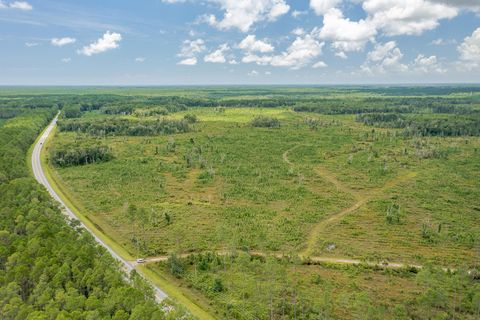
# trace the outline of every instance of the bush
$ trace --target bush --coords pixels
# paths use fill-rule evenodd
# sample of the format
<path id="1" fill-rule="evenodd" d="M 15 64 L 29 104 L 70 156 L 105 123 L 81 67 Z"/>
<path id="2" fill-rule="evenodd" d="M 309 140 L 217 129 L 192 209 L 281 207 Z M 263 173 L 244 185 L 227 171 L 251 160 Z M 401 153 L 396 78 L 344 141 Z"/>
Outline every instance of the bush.
<path id="1" fill-rule="evenodd" d="M 255 127 L 272 128 L 276 128 L 280 127 L 280 121 L 277 119 L 272 117 L 262 116 L 257 116 L 250 122 L 251 126 Z"/>
<path id="2" fill-rule="evenodd" d="M 192 114 L 187 114 L 184 116 L 184 120 L 185 120 L 189 123 L 194 123 L 198 122 L 198 119 L 196 115 Z"/>

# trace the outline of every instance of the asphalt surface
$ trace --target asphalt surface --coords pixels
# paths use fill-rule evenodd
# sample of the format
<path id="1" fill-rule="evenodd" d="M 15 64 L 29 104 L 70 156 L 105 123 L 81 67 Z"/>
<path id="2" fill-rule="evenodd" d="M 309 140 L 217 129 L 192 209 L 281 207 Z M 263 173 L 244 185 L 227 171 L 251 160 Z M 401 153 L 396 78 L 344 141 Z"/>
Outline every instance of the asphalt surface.
<path id="1" fill-rule="evenodd" d="M 41 164 L 41 151 L 47 139 L 56 125 L 59 114 L 57 115 L 48 126 L 42 134 L 35 145 L 32 155 L 32 166 L 34 175 L 37 181 L 45 187 L 50 194 L 60 205 L 62 211 L 68 218 L 79 221 L 81 226 L 91 234 L 97 243 L 106 249 L 111 255 L 115 259 L 120 262 L 124 271 L 128 274 L 133 270 L 135 270 L 137 265 L 135 262 L 131 262 L 124 259 L 116 252 L 92 232 L 87 226 L 83 224 L 73 211 L 65 204 L 61 198 L 52 187 L 46 177 Z M 156 300 L 159 302 L 168 297 L 166 293 L 147 279 L 146 280 L 151 284 L 155 291 Z M 137 270 L 137 272 L 142 273 Z"/>

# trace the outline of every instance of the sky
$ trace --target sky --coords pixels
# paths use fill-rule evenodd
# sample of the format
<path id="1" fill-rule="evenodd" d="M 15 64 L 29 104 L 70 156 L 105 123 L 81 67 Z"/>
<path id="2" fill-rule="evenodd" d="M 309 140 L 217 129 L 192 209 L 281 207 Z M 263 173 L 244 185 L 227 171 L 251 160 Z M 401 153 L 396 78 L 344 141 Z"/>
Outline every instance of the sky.
<path id="1" fill-rule="evenodd" d="M 480 0 L 136 0 L 86 0 L 78 1 L 30 0 L 26 1 L 0 0 L 0 85 L 218 85 L 241 84 L 385 84 L 480 83 Z"/>

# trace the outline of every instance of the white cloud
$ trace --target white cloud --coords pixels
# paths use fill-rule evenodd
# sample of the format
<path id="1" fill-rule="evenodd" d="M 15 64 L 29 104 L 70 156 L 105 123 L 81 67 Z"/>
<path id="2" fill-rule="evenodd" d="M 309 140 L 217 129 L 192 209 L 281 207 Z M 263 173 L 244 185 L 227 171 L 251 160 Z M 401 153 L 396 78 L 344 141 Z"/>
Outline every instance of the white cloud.
<path id="1" fill-rule="evenodd" d="M 390 41 L 386 43 L 379 43 L 375 45 L 374 49 L 367 54 L 367 61 L 360 67 L 364 72 L 370 74 L 392 72 L 404 72 L 408 71 L 408 66 L 402 63 L 403 54 L 397 46 L 396 41 Z"/>
<path id="2" fill-rule="evenodd" d="M 93 56 L 91 55 L 102 53 L 109 50 L 119 48 L 119 43 L 122 39 L 121 34 L 113 32 L 107 31 L 101 38 L 87 46 L 85 46 L 77 53 L 88 56 Z"/>
<path id="3" fill-rule="evenodd" d="M 60 60 L 64 63 L 67 63 L 71 62 L 71 58 L 67 57 L 69 58 L 63 58 Z"/>
<path id="4" fill-rule="evenodd" d="M 462 69 L 471 70 L 480 67 L 480 28 L 477 28 L 472 34 L 471 36 L 466 37 L 462 43 L 457 47 L 458 53 L 459 51 L 461 64 Z"/>
<path id="5" fill-rule="evenodd" d="M 429 44 L 433 45 L 440 46 L 456 44 L 458 42 L 454 39 L 447 39 L 439 38 L 434 40 Z"/>
<path id="6" fill-rule="evenodd" d="M 25 11 L 29 11 L 33 9 L 33 6 L 27 2 L 25 1 L 16 1 L 8 3 L 4 2 L 5 1 L 0 1 L 0 9 L 9 9 L 7 8 L 21 10 Z"/>
<path id="7" fill-rule="evenodd" d="M 264 41 L 260 40 L 256 40 L 256 36 L 254 35 L 249 35 L 243 39 L 239 44 L 238 47 L 243 50 L 249 52 L 258 52 L 265 53 L 274 51 L 274 47 L 270 44 Z"/>
<path id="8" fill-rule="evenodd" d="M 477 0 L 428 0 L 431 2 L 435 3 L 439 3 L 447 5 L 461 9 L 471 10 L 476 12 L 480 12 L 480 2 Z"/>
<path id="9" fill-rule="evenodd" d="M 301 17 L 300 16 L 308 14 L 308 11 L 304 11 L 294 10 L 291 15 L 292 15 L 292 17 L 297 18 Z"/>
<path id="10" fill-rule="evenodd" d="M 135 62 L 140 63 L 142 63 L 146 61 L 146 58 L 144 57 L 137 57 L 136 59 L 135 57 Z"/>
<path id="11" fill-rule="evenodd" d="M 280 55 L 274 56 L 270 64 L 273 66 L 278 66 L 289 67 L 293 69 L 298 69 L 303 67 L 309 64 L 314 59 L 322 54 L 322 49 L 324 45 L 324 42 L 320 42 L 315 39 L 312 35 L 307 35 L 303 37 L 297 37 L 295 41 L 287 48 L 287 50 Z"/>
<path id="12" fill-rule="evenodd" d="M 34 42 L 26 42 L 25 45 L 27 47 L 34 47 L 39 45 L 38 43 Z"/>
<path id="13" fill-rule="evenodd" d="M 234 59 L 232 59 L 228 61 L 229 64 L 234 65 L 240 64 Z"/>
<path id="14" fill-rule="evenodd" d="M 340 58 L 346 60 L 344 59 L 348 59 L 348 56 L 344 53 L 346 52 L 339 51 L 341 52 L 336 52 L 335 55 L 336 56 Z"/>
<path id="15" fill-rule="evenodd" d="M 76 39 L 74 38 L 69 37 L 66 37 L 62 38 L 55 38 L 51 39 L 51 43 L 52 45 L 60 47 L 65 45 L 72 44 L 76 42 Z"/>
<path id="16" fill-rule="evenodd" d="M 299 28 L 294 28 L 296 29 L 292 30 L 292 34 L 296 35 L 297 36 L 301 36 L 305 34 L 305 30 L 303 28 L 297 27 Z"/>
<path id="17" fill-rule="evenodd" d="M 271 56 L 259 56 L 255 54 L 247 54 L 242 58 L 242 62 L 245 63 L 255 63 L 259 65 L 269 65 L 271 62 L 273 57 Z"/>
<path id="18" fill-rule="evenodd" d="M 439 63 L 436 56 L 434 55 L 428 57 L 422 54 L 419 54 L 414 61 L 413 65 L 413 69 L 416 71 L 427 74 L 434 73 L 444 73 L 448 71 L 442 67 Z"/>
<path id="19" fill-rule="evenodd" d="M 242 59 L 242 62 L 247 63 L 255 63 L 259 65 L 269 65 L 279 67 L 288 67 L 295 70 L 302 68 L 311 63 L 314 59 L 322 54 L 322 49 L 324 45 L 324 42 L 320 42 L 311 35 L 309 34 L 302 37 L 301 36 L 297 37 L 289 47 L 283 52 L 277 55 L 265 55 L 261 56 L 251 53 L 246 54 Z"/>
<path id="20" fill-rule="evenodd" d="M 180 53 L 178 55 L 179 57 L 190 58 L 195 56 L 200 53 L 201 53 L 206 50 L 205 43 L 203 39 L 197 39 L 195 40 L 185 40 L 182 45 Z"/>
<path id="21" fill-rule="evenodd" d="M 255 77 L 259 75 L 258 71 L 254 70 L 250 71 L 247 75 L 253 77 Z"/>
<path id="22" fill-rule="evenodd" d="M 325 63 L 326 62 L 321 61 L 319 61 L 312 66 L 314 68 L 324 68 L 329 66 Z"/>
<path id="23" fill-rule="evenodd" d="M 197 58 L 195 57 L 191 57 L 193 58 L 188 58 L 184 59 L 177 63 L 180 65 L 183 65 L 192 66 L 197 64 Z"/>
<path id="24" fill-rule="evenodd" d="M 343 0 L 310 0 L 310 7 L 314 10 L 317 15 L 322 15 L 326 14 L 329 10 L 337 7 L 342 1 Z"/>
<path id="25" fill-rule="evenodd" d="M 205 16 L 204 21 L 208 22 L 211 25 L 223 30 L 234 28 L 236 28 L 243 32 L 248 32 L 255 23 L 262 21 L 274 21 L 279 17 L 285 14 L 290 10 L 290 6 L 286 4 L 285 0 L 244 0 L 240 1 L 236 0 L 208 0 L 217 4 L 225 11 L 222 20 L 217 20 L 215 16 L 211 15 Z"/>
<path id="26" fill-rule="evenodd" d="M 363 9 L 369 16 L 369 20 L 378 28 L 383 30 L 385 34 L 389 36 L 402 35 L 420 35 L 425 31 L 435 29 L 439 24 L 439 20 L 446 19 L 450 19 L 457 16 L 458 12 L 457 8 L 440 3 L 436 3 L 426 0 L 365 0 L 363 3 Z"/>
<path id="27" fill-rule="evenodd" d="M 345 52 L 358 51 L 362 50 L 367 42 L 374 41 L 377 32 L 375 26 L 370 21 L 366 20 L 352 21 L 349 19 L 344 17 L 343 13 L 338 9 L 330 9 L 324 16 L 324 23 L 323 27 L 319 29 L 317 27 L 313 32 L 321 39 L 332 41 L 332 47 L 338 52 Z"/>
<path id="28" fill-rule="evenodd" d="M 230 47 L 226 43 L 219 46 L 218 49 L 209 54 L 204 57 L 204 61 L 206 62 L 215 63 L 226 63 L 227 60 L 225 56 L 225 53 L 229 51 Z"/>

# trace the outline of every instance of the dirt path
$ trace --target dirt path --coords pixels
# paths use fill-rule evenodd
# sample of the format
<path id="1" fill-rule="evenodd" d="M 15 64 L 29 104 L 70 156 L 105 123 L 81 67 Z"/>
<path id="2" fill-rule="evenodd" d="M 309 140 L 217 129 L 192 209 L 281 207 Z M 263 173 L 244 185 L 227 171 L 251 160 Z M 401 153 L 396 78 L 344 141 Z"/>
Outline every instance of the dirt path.
<path id="1" fill-rule="evenodd" d="M 351 195 L 355 198 L 356 202 L 349 207 L 330 215 L 325 219 L 316 224 L 313 228 L 307 240 L 306 247 L 299 255 L 303 257 L 308 257 L 313 254 L 318 240 L 318 236 L 323 232 L 328 225 L 338 222 L 346 216 L 354 212 L 364 205 L 369 201 L 377 196 L 381 195 L 385 191 L 416 176 L 416 173 L 410 172 L 403 174 L 387 182 L 384 186 L 360 192 L 352 189 L 346 186 L 337 179 L 335 175 L 322 166 L 317 166 L 315 169 L 315 173 L 322 178 L 335 186 L 338 190 Z M 282 157 L 284 162 L 293 168 L 294 164 L 288 158 L 289 153 L 302 145 L 297 145 L 292 148 L 284 152 Z M 337 262 L 341 262 L 342 259 L 336 259 Z M 315 257 L 318 259 L 322 257 Z M 356 261 L 355 259 L 350 262 Z"/>
<path id="2" fill-rule="evenodd" d="M 344 258 L 330 257 L 326 257 L 318 256 L 316 257 L 301 257 L 299 258 L 307 259 L 314 263 L 328 263 L 332 264 L 355 265 L 365 265 L 382 269 L 399 269 L 413 267 L 417 269 L 424 268 L 421 265 L 391 262 L 381 261 L 383 262 L 364 261 L 356 259 Z M 269 255 L 281 259 L 289 256 L 282 253 L 266 253 L 258 251 L 251 251 L 247 252 L 252 256 L 258 256 L 265 257 Z M 164 262 L 168 260 L 170 256 L 161 256 L 145 258 L 142 264 L 147 264 L 151 263 Z M 221 250 L 214 252 L 218 255 L 222 256 L 231 255 L 232 253 L 224 250 Z M 187 258 L 194 254 L 200 254 L 198 253 L 191 253 L 187 254 L 179 254 L 178 256 L 182 258 Z M 137 261 L 129 261 L 133 265 L 138 265 Z M 445 267 L 444 270 L 448 270 Z"/>

